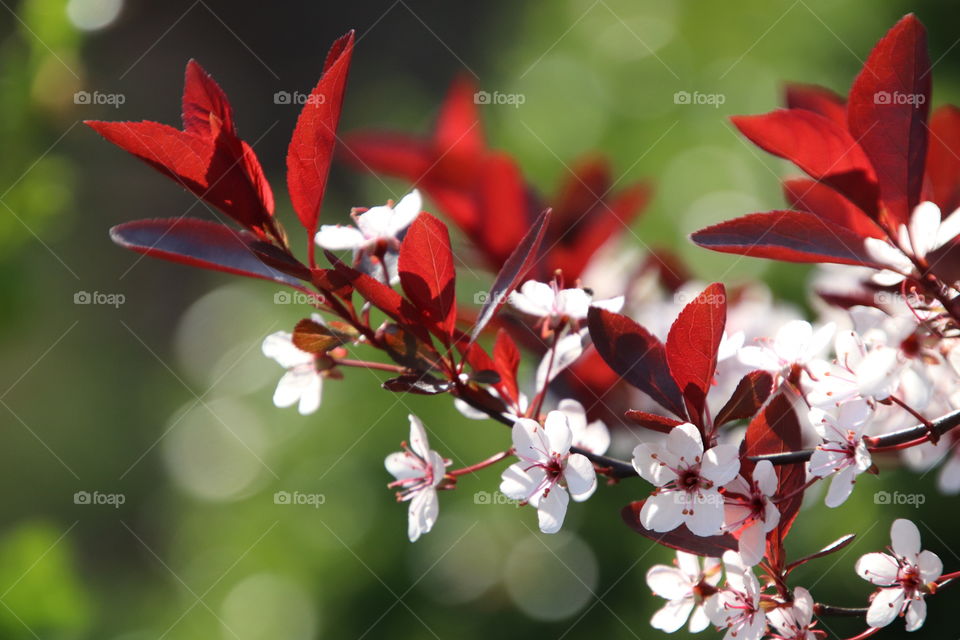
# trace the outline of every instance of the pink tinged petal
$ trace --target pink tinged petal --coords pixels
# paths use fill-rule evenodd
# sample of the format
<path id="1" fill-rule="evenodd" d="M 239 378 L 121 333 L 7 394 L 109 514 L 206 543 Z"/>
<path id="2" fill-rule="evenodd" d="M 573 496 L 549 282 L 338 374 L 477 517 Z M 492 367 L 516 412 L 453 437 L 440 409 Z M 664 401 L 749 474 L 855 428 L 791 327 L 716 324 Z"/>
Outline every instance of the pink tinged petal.
<path id="1" fill-rule="evenodd" d="M 891 268 L 896 271 L 903 273 L 911 273 L 913 265 L 909 258 L 898 249 L 888 242 L 877 238 L 866 238 L 864 241 L 864 248 L 873 260 Z"/>
<path id="2" fill-rule="evenodd" d="M 909 558 L 913 558 L 919 554 L 921 550 L 921 540 L 920 533 L 916 525 L 912 521 L 905 519 L 896 519 L 891 526 L 891 538 L 893 551 L 899 556 Z"/>
<path id="3" fill-rule="evenodd" d="M 597 487 L 596 473 L 593 464 L 584 456 L 580 454 L 571 454 L 568 459 L 563 473 L 566 484 L 572 498 L 576 501 L 581 502 L 587 499 L 593 494 Z"/>
<path id="4" fill-rule="evenodd" d="M 550 411 L 546 416 L 544 429 L 548 442 L 549 452 L 553 454 L 565 455 L 569 451 L 572 441 L 572 434 L 565 414 L 560 411 Z"/>
<path id="5" fill-rule="evenodd" d="M 280 331 L 267 336 L 262 343 L 262 351 L 265 356 L 274 360 L 283 368 L 290 369 L 294 367 L 313 363 L 314 359 L 313 355 L 298 348 L 292 343 L 292 334 Z"/>
<path id="6" fill-rule="evenodd" d="M 604 422 L 599 420 L 589 423 L 579 436 L 574 435 L 574 445 L 598 455 L 603 455 L 609 448 L 611 441 L 610 433 Z"/>
<path id="7" fill-rule="evenodd" d="M 585 328 L 579 332 L 563 336 L 557 345 L 552 359 L 549 352 L 542 359 L 538 367 L 536 375 L 536 389 L 542 389 L 559 374 L 579 359 L 584 352 L 584 343 L 588 330 Z"/>
<path id="8" fill-rule="evenodd" d="M 738 449 L 737 445 L 718 445 L 706 451 L 703 457 L 703 462 L 700 469 L 700 475 L 714 483 L 717 487 L 721 487 L 735 478 L 739 472 L 740 468 Z"/>
<path id="9" fill-rule="evenodd" d="M 689 464 L 693 463 L 695 459 L 702 456 L 704 450 L 701 436 L 697 428 L 693 425 L 689 423 L 684 423 L 673 428 L 668 435 L 667 444 L 667 449 L 681 460 Z"/>
<path id="10" fill-rule="evenodd" d="M 512 431 L 512 441 L 516 455 L 524 460 L 533 460 L 545 462 L 548 458 L 546 450 L 548 446 L 540 425 L 534 420 L 526 418 L 520 418 L 514 424 Z"/>
<path id="11" fill-rule="evenodd" d="M 689 507 L 690 512 L 685 515 L 684 520 L 689 530 L 696 535 L 703 536 L 711 536 L 720 533 L 723 523 L 724 514 L 723 499 L 717 491 L 699 491 L 693 495 L 693 500 Z"/>
<path id="12" fill-rule="evenodd" d="M 425 489 L 418 492 L 411 501 L 408 510 L 408 536 L 411 542 L 415 542 L 421 535 L 429 532 L 436 522 L 439 511 L 439 501 L 435 489 Z"/>
<path id="13" fill-rule="evenodd" d="M 849 429 L 856 430 L 856 428 L 862 426 L 871 416 L 873 409 L 868 401 L 862 398 L 842 403 L 838 408 L 838 413 L 837 422 L 845 429 Z"/>
<path id="14" fill-rule="evenodd" d="M 649 569 L 646 575 L 647 585 L 656 596 L 672 601 L 693 596 L 691 580 L 679 569 L 665 565 L 655 565 Z"/>
<path id="15" fill-rule="evenodd" d="M 960 208 L 946 217 L 941 223 L 937 232 L 936 242 L 934 248 L 939 248 L 960 234 Z"/>
<path id="16" fill-rule="evenodd" d="M 657 445 L 643 443 L 634 448 L 632 462 L 635 469 L 641 477 L 656 486 L 662 486 L 678 477 L 671 467 L 676 464 L 673 456 Z"/>
<path id="17" fill-rule="evenodd" d="M 793 362 L 801 359 L 805 349 L 812 339 L 813 329 L 809 322 L 801 320 L 793 320 L 785 324 L 778 330 L 773 343 L 773 349 L 780 358 L 787 362 Z"/>
<path id="18" fill-rule="evenodd" d="M 688 628 L 691 633 L 699 633 L 708 627 L 710 623 L 710 619 L 707 615 L 703 606 L 696 606 L 691 615 Z"/>
<path id="19" fill-rule="evenodd" d="M 765 544 L 766 538 L 763 523 L 758 521 L 742 530 L 740 534 L 739 541 L 738 550 L 744 563 L 749 566 L 754 566 L 762 560 L 765 552 Z"/>
<path id="20" fill-rule="evenodd" d="M 656 629 L 669 633 L 673 633 L 681 628 L 687 620 L 695 605 L 693 598 L 687 598 L 669 602 L 663 607 L 655 613 L 650 622 L 651 626 Z"/>
<path id="21" fill-rule="evenodd" d="M 806 627 L 812 622 L 814 610 L 814 601 L 809 591 L 801 586 L 794 589 L 794 598 L 793 607 L 796 619 L 802 626 Z"/>
<path id="22" fill-rule="evenodd" d="M 872 396 L 879 400 L 883 400 L 891 395 L 895 389 L 897 382 L 897 376 L 900 363 L 898 350 L 888 347 L 878 347 L 870 352 L 857 367 L 855 371 L 858 383 L 858 389 L 863 396 Z"/>
<path id="23" fill-rule="evenodd" d="M 769 532 L 778 525 L 780 518 L 780 512 L 776 505 L 772 502 L 767 502 L 764 507 L 764 531 Z"/>
<path id="24" fill-rule="evenodd" d="M 910 601 L 905 615 L 906 631 L 910 632 L 918 630 L 923 624 L 926 618 L 927 608 L 925 600 L 921 597 Z"/>
<path id="25" fill-rule="evenodd" d="M 573 399 L 562 399 L 558 404 L 557 410 L 563 413 L 567 418 L 567 423 L 571 430 L 575 435 L 579 432 L 581 432 L 587 428 L 587 420 L 586 411 L 581 403 Z"/>
<path id="26" fill-rule="evenodd" d="M 883 589 L 878 591 L 868 609 L 866 620 L 869 627 L 884 627 L 890 624 L 899 614 L 903 604 L 904 596 L 904 590 L 898 587 L 893 588 Z"/>
<path id="27" fill-rule="evenodd" d="M 402 480 L 423 477 L 423 470 L 418 459 L 406 452 L 395 452 L 387 456 L 385 460 L 385 469 L 398 480 Z"/>
<path id="28" fill-rule="evenodd" d="M 895 558 L 885 553 L 873 552 L 864 555 L 857 562 L 855 566 L 855 570 L 858 575 L 874 584 L 881 586 L 889 586 L 897 582 L 898 572 L 899 566 Z"/>
<path id="29" fill-rule="evenodd" d="M 298 407 L 298 412 L 302 415 L 309 415 L 313 413 L 320 407 L 322 398 L 322 377 L 314 371 L 312 371 L 308 381 L 305 385 L 300 396 Z"/>
<path id="30" fill-rule="evenodd" d="M 315 236 L 315 243 L 322 248 L 332 251 L 349 250 L 358 250 L 364 245 L 366 241 L 362 232 L 356 228 L 351 226 L 335 225 L 322 225 Z"/>
<path id="31" fill-rule="evenodd" d="M 279 381 L 273 396 L 274 405 L 280 408 L 284 408 L 292 406 L 300 400 L 302 394 L 309 390 L 313 381 L 317 374 L 314 372 L 300 368 L 296 368 L 288 371 L 283 375 Z"/>
<path id="32" fill-rule="evenodd" d="M 531 315 L 543 317 L 551 315 L 554 306 L 555 292 L 551 286 L 534 280 L 529 280 L 522 285 L 519 291 L 512 292 L 507 301 L 520 311 Z"/>
<path id="33" fill-rule="evenodd" d="M 403 197 L 393 208 L 393 216 L 390 218 L 388 231 L 391 236 L 395 237 L 402 231 L 412 223 L 422 210 L 422 199 L 419 190 L 415 189 Z"/>
<path id="34" fill-rule="evenodd" d="M 591 306 L 617 313 L 621 311 L 625 303 L 625 297 L 621 295 L 609 299 L 593 301 Z"/>
<path id="35" fill-rule="evenodd" d="M 804 360 L 809 360 L 818 356 L 826 349 L 833 339 L 836 331 L 836 323 L 830 322 L 816 330 L 813 334 L 803 354 Z"/>
<path id="36" fill-rule="evenodd" d="M 744 626 L 741 633 L 737 634 L 732 634 L 729 630 L 726 636 L 733 640 L 761 640 L 765 633 L 766 629 L 766 617 L 761 611 L 750 616 L 747 622 Z"/>
<path id="37" fill-rule="evenodd" d="M 537 506 L 539 525 L 541 532 L 548 534 L 558 533 L 563 523 L 569 500 L 569 496 L 565 490 L 556 485 L 551 488 L 549 492 L 545 497 L 541 497 Z"/>
<path id="38" fill-rule="evenodd" d="M 424 426 L 421 420 L 413 414 L 408 415 L 410 427 L 410 446 L 413 452 L 420 456 L 424 460 L 428 459 L 430 451 L 427 434 Z"/>
<path id="39" fill-rule="evenodd" d="M 938 206 L 932 202 L 924 201 L 917 205 L 912 212 L 909 227 L 909 234 L 910 244 L 916 256 L 923 257 L 932 249 L 936 242 L 938 230 L 941 222 L 941 212 Z"/>
<path id="40" fill-rule="evenodd" d="M 778 479 L 772 463 L 767 460 L 762 460 L 755 465 L 753 473 L 753 479 L 762 493 L 767 496 L 771 496 L 776 492 L 778 485 Z"/>
<path id="41" fill-rule="evenodd" d="M 835 475 L 831 481 L 830 486 L 825 499 L 825 503 L 828 507 L 835 508 L 843 504 L 851 494 L 854 486 L 857 469 L 852 466 L 847 466 Z"/>
<path id="42" fill-rule="evenodd" d="M 811 456 L 809 463 L 809 470 L 811 474 L 820 477 L 824 477 L 830 475 L 839 469 L 843 467 L 847 459 L 845 454 L 817 448 Z M 830 447 L 830 442 L 825 444 Z"/>
<path id="43" fill-rule="evenodd" d="M 356 221 L 357 225 L 365 238 L 369 240 L 392 237 L 391 230 L 391 220 L 394 214 L 392 208 L 384 205 L 369 208 L 368 210 L 357 216 Z"/>
<path id="44" fill-rule="evenodd" d="M 715 586 L 720 583 L 722 571 L 721 570 L 723 562 L 718 558 L 703 558 L 704 568 L 705 581 L 710 585 Z"/>
<path id="45" fill-rule="evenodd" d="M 751 368 L 774 372 L 779 371 L 782 365 L 779 359 L 773 351 L 765 347 L 751 346 L 745 346 L 739 350 L 738 355 L 739 361 L 746 366 Z"/>
<path id="46" fill-rule="evenodd" d="M 512 465 L 502 472 L 502 480 L 500 486 L 500 491 L 509 498 L 515 500 L 528 500 L 539 485 L 539 480 L 526 470 L 527 464 L 520 462 Z"/>
<path id="47" fill-rule="evenodd" d="M 645 502 L 640 513 L 640 522 L 644 527 L 653 531 L 661 532 L 670 531 L 677 528 L 684 521 L 683 510 L 686 505 L 685 494 L 674 491 L 669 491 L 650 496 Z"/>
<path id="48" fill-rule="evenodd" d="M 918 557 L 918 567 L 920 571 L 920 577 L 924 583 L 932 582 L 940 578 L 943 572 L 943 564 L 939 557 L 931 551 L 925 550 L 920 553 Z"/>
<path id="49" fill-rule="evenodd" d="M 732 611 L 726 608 L 725 596 L 728 594 L 722 592 L 718 592 L 707 599 L 703 604 L 704 611 L 711 623 L 719 627 L 726 626 L 728 618 L 732 615 Z"/>
<path id="50" fill-rule="evenodd" d="M 676 560 L 678 569 L 688 578 L 688 582 L 694 582 L 698 580 L 701 573 L 700 557 L 696 555 L 678 550 L 676 553 Z"/>
<path id="51" fill-rule="evenodd" d="M 579 320 L 586 318 L 591 302 L 591 295 L 582 289 L 575 288 L 561 290 L 556 296 L 556 307 L 560 314 Z"/>
<path id="52" fill-rule="evenodd" d="M 854 463 L 858 472 L 863 472 L 869 469 L 872 465 L 872 460 L 871 455 L 867 447 L 866 443 L 861 440 L 858 443 L 854 451 Z"/>
<path id="53" fill-rule="evenodd" d="M 434 451 L 430 451 L 430 455 L 429 460 L 432 467 L 432 471 L 433 477 L 432 482 L 432 486 L 435 487 L 442 481 L 445 475 L 445 469 L 448 464 L 438 452 Z"/>
<path id="54" fill-rule="evenodd" d="M 841 366 L 851 369 L 853 369 L 859 364 L 863 357 L 865 350 L 862 340 L 858 334 L 853 331 L 847 330 L 838 333 L 834 346 L 838 361 Z"/>

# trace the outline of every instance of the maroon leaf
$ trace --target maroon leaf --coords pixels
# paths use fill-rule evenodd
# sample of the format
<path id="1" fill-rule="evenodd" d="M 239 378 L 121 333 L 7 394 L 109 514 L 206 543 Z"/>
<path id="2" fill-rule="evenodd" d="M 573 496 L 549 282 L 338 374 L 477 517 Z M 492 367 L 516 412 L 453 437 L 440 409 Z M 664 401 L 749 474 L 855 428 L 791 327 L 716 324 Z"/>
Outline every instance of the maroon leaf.
<path id="1" fill-rule="evenodd" d="M 847 127 L 846 104 L 844 98 L 830 89 L 816 85 L 800 84 L 788 84 L 785 91 L 786 106 L 791 109 L 805 109 L 819 114 L 827 118 L 843 128 Z"/>
<path id="2" fill-rule="evenodd" d="M 682 394 L 670 374 L 664 346 L 658 339 L 628 317 L 594 307 L 589 310 L 588 325 L 593 344 L 600 356 L 620 377 L 647 394 L 660 405 L 682 418 L 687 416 Z"/>
<path id="3" fill-rule="evenodd" d="M 216 137 L 222 128 L 236 136 L 236 130 L 233 120 L 232 109 L 225 94 L 219 86 L 196 60 L 191 59 L 186 67 L 182 105 L 183 130 L 191 133 Z"/>
<path id="4" fill-rule="evenodd" d="M 499 329 L 493 351 L 493 358 L 496 370 L 499 374 L 501 387 L 506 392 L 507 398 L 516 403 L 519 397 L 519 390 L 517 378 L 521 355 L 517 346 L 506 330 Z"/>
<path id="5" fill-rule="evenodd" d="M 441 338 L 447 341 L 452 337 L 456 322 L 455 275 L 454 261 L 447 228 L 440 220 L 425 212 L 419 215 L 411 225 L 401 245 L 398 263 L 400 282 L 406 296 L 438 333 Z"/>
<path id="6" fill-rule="evenodd" d="M 868 213 L 876 212 L 877 187 L 873 169 L 866 155 L 846 129 L 823 116 L 805 109 L 782 109 L 761 115 L 733 117 L 732 121 L 747 138 L 768 152 L 791 161 L 813 178 L 829 185 L 845 195 Z"/>
<path id="7" fill-rule="evenodd" d="M 471 343 L 478 337 L 485 327 L 507 300 L 509 296 L 530 269 L 536 259 L 546 230 L 550 220 L 550 210 L 548 209 L 541 213 L 504 264 L 494 281 L 479 314 L 470 336 Z"/>
<path id="8" fill-rule="evenodd" d="M 789 564 L 787 568 L 788 572 L 795 568 L 815 559 L 821 558 L 841 550 L 846 547 L 856 538 L 856 534 L 847 534 L 831 543 L 817 552 L 801 558 Z"/>
<path id="9" fill-rule="evenodd" d="M 741 448 L 741 473 L 745 476 L 752 473 L 755 464 L 747 456 L 783 453 L 799 450 L 802 446 L 802 434 L 797 409 L 803 402 L 789 385 L 783 385 L 774 394 L 762 410 L 751 422 L 747 428 Z M 796 516 L 803 498 L 802 488 L 805 482 L 805 464 L 799 463 L 776 466 L 778 485 L 777 494 L 781 499 L 777 506 L 781 513 L 779 523 L 767 536 L 767 556 L 775 570 L 784 568 L 783 541 L 790 529 Z"/>
<path id="10" fill-rule="evenodd" d="M 693 233 L 690 238 L 699 246 L 721 252 L 792 262 L 811 263 L 831 263 L 870 266 L 874 268 L 884 268 L 870 257 L 864 247 L 863 239 L 851 231 L 808 212 L 786 211 L 774 211 L 766 213 L 757 213 L 722 222 Z"/>
<path id="11" fill-rule="evenodd" d="M 258 238 L 251 233 L 235 230 L 221 224 L 192 218 L 153 219 L 128 222 L 113 227 L 110 231 L 111 238 L 116 244 L 140 253 L 192 266 L 274 281 L 301 289 L 301 283 L 295 278 L 269 266 L 262 261 L 253 247 L 258 244 Z"/>
<path id="12" fill-rule="evenodd" d="M 287 162 L 287 179 L 288 189 L 294 209 L 311 240 L 316 232 L 320 206 L 322 201 L 336 142 L 336 131 L 340 116 L 346 83 L 354 42 L 354 32 L 350 31 L 335 42 L 328 53 L 321 79 L 311 93 L 299 117 L 288 149 Z"/>
<path id="13" fill-rule="evenodd" d="M 763 405 L 774 389 L 774 378 L 769 372 L 758 370 L 747 374 L 741 379 L 733 394 L 716 415 L 714 425 L 719 426 L 731 421 L 752 418 Z"/>
<path id="14" fill-rule="evenodd" d="M 822 219 L 835 223 L 852 231 L 860 237 L 886 238 L 885 234 L 876 223 L 859 208 L 836 191 L 822 183 L 806 179 L 784 179 L 783 188 L 785 197 L 789 205 L 794 209 L 813 213 Z"/>
<path id="15" fill-rule="evenodd" d="M 880 188 L 880 195 L 893 224 L 907 223 L 914 206 L 920 201 L 928 136 L 926 124 L 930 104 L 931 88 L 930 63 L 928 56 L 924 26 L 911 14 L 901 19 L 876 45 L 851 88 L 848 103 L 849 129 L 869 158 L 876 172 Z"/>
<path id="16" fill-rule="evenodd" d="M 406 374 L 385 381 L 382 385 L 384 389 L 395 392 L 410 393 L 421 395 L 435 395 L 448 392 L 453 388 L 453 383 L 425 374 Z"/>
<path id="17" fill-rule="evenodd" d="M 702 426 L 706 399 L 716 369 L 717 353 L 723 334 L 726 318 L 726 292 L 722 283 L 713 283 L 683 309 L 671 327 L 666 342 L 665 351 L 670 373 L 684 397 L 689 415 L 693 421 Z"/>
<path id="18" fill-rule="evenodd" d="M 931 117 L 929 143 L 926 165 L 929 192 L 923 199 L 931 200 L 937 204 L 945 215 L 960 206 L 960 109 L 952 105 L 945 105 L 935 110 Z"/>
<path id="19" fill-rule="evenodd" d="M 725 551 L 738 549 L 738 542 L 732 535 L 727 534 L 705 537 L 695 535 L 683 526 L 668 532 L 655 532 L 645 528 L 640 522 L 638 517 L 645 501 L 635 501 L 623 508 L 621 515 L 625 523 L 635 531 L 655 542 L 685 552 L 708 557 L 721 557 Z"/>
<path id="20" fill-rule="evenodd" d="M 637 410 L 629 410 L 625 412 L 625 417 L 643 427 L 662 433 L 668 433 L 677 425 L 683 424 L 681 421 Z"/>

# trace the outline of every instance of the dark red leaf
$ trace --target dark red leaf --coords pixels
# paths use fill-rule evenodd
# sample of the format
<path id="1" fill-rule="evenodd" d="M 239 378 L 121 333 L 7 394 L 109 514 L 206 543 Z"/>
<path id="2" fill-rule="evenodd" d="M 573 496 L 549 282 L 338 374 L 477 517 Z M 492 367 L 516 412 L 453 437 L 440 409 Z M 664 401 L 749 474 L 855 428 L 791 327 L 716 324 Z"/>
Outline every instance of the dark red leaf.
<path id="1" fill-rule="evenodd" d="M 401 286 L 410 301 L 447 342 L 452 337 L 456 322 L 455 275 L 454 260 L 446 225 L 426 212 L 420 214 L 410 226 L 401 246 L 398 263 L 398 268 Z"/>
<path id="2" fill-rule="evenodd" d="M 298 280 L 264 263 L 252 247 L 258 243 L 258 238 L 252 234 L 232 229 L 217 223 L 190 218 L 140 220 L 121 224 L 110 229 L 111 238 L 116 244 L 140 253 L 192 266 L 270 280 L 294 287 L 300 288 L 302 284 Z"/>
<path id="3" fill-rule="evenodd" d="M 876 212 L 877 189 L 874 171 L 865 153 L 846 129 L 817 113 L 803 109 L 781 109 L 764 115 L 732 117 L 732 121 L 746 137 L 768 152 L 791 161 L 813 178 L 827 184 L 842 193 L 871 215 Z"/>
<path id="4" fill-rule="evenodd" d="M 825 220 L 835 223 L 852 231 L 858 236 L 865 237 L 886 238 L 885 234 L 874 221 L 857 206 L 825 184 L 807 179 L 800 178 L 784 180 L 783 187 L 786 200 L 793 209 L 810 212 Z"/>
<path id="5" fill-rule="evenodd" d="M 926 257 L 927 260 L 930 265 L 930 270 L 942 281 L 952 286 L 960 280 L 960 240 L 955 238 L 942 246 L 930 252 Z"/>
<path id="6" fill-rule="evenodd" d="M 686 403 L 688 415 L 696 424 L 703 425 L 706 397 L 712 382 L 717 362 L 717 351 L 723 336 L 726 319 L 726 292 L 722 283 L 712 283 L 683 309 L 671 327 L 666 341 L 665 350 L 669 370 Z"/>
<path id="7" fill-rule="evenodd" d="M 787 85 L 785 90 L 786 106 L 791 109 L 805 109 L 820 114 L 845 129 L 847 125 L 846 103 L 843 97 L 831 90 L 817 85 L 801 84 L 792 83 Z"/>
<path id="8" fill-rule="evenodd" d="M 722 252 L 791 262 L 848 264 L 883 268 L 868 255 L 864 247 L 863 239 L 851 231 L 808 212 L 786 211 L 775 211 L 766 213 L 756 213 L 719 223 L 691 234 L 692 241 L 702 247 Z"/>
<path id="9" fill-rule="evenodd" d="M 802 432 L 797 411 L 804 402 L 789 385 L 783 385 L 774 394 L 762 410 L 751 422 L 747 428 L 741 448 L 741 474 L 746 476 L 752 472 L 755 465 L 747 456 L 781 453 L 802 449 Z M 767 556 L 775 570 L 784 568 L 783 541 L 791 527 L 801 504 L 803 496 L 801 489 L 805 482 L 805 464 L 799 463 L 776 466 L 778 484 L 777 495 L 785 499 L 777 504 L 781 514 L 779 524 L 767 535 Z"/>
<path id="10" fill-rule="evenodd" d="M 336 142 L 336 131 L 339 120 L 354 42 L 354 34 L 352 30 L 336 41 L 328 54 L 321 79 L 311 93 L 299 116 L 288 150 L 287 161 L 287 184 L 293 207 L 311 239 L 316 232 L 318 218 Z"/>
<path id="11" fill-rule="evenodd" d="M 453 383 L 425 374 L 406 374 L 385 381 L 382 385 L 384 389 L 395 392 L 410 393 L 421 395 L 435 395 L 448 392 L 453 388 Z"/>
<path id="12" fill-rule="evenodd" d="M 907 223 L 913 208 L 920 200 L 928 135 L 926 126 L 931 94 L 930 63 L 927 50 L 925 29 L 916 17 L 911 14 L 901 19 L 875 46 L 851 89 L 848 101 L 849 131 L 859 142 L 875 169 L 880 188 L 880 195 L 893 224 Z"/>
<path id="13" fill-rule="evenodd" d="M 508 258 L 496 277 L 483 305 L 472 330 L 470 340 L 474 341 L 497 312 L 506 302 L 510 294 L 519 284 L 537 259 L 542 241 L 550 220 L 550 209 L 541 213 Z"/>
<path id="14" fill-rule="evenodd" d="M 774 378 L 769 372 L 758 370 L 747 374 L 741 379 L 732 395 L 724 406 L 718 412 L 714 419 L 714 425 L 719 426 L 731 421 L 752 418 L 763 405 L 774 389 Z"/>
<path id="15" fill-rule="evenodd" d="M 602 358 L 621 378 L 646 393 L 659 404 L 681 418 L 687 416 L 682 394 L 670 374 L 664 346 L 658 339 L 628 317 L 592 306 L 589 311 L 588 322 L 590 335 L 594 346 Z"/>
<path id="16" fill-rule="evenodd" d="M 514 160 L 506 153 L 493 153 L 487 158 L 480 171 L 474 196 L 476 211 L 476 228 L 470 232 L 470 236 L 480 247 L 494 268 L 505 263 L 514 253 L 521 239 L 530 234 L 530 210 L 526 185 L 519 168 Z"/>
<path id="17" fill-rule="evenodd" d="M 662 433 L 670 433 L 675 426 L 683 424 L 681 421 L 637 410 L 629 410 L 625 412 L 625 417 L 643 427 Z"/>
<path id="18" fill-rule="evenodd" d="M 470 76 L 460 75 L 451 84 L 436 123 L 433 139 L 434 146 L 439 152 L 459 156 L 481 156 L 485 151 L 486 145 L 479 115 L 476 97 L 477 88 Z"/>
<path id="19" fill-rule="evenodd" d="M 186 132 L 215 138 L 222 128 L 233 135 L 237 135 L 230 104 L 225 94 L 219 86 L 197 61 L 191 59 L 186 67 L 182 105 L 182 115 L 183 127 Z"/>
<path id="20" fill-rule="evenodd" d="M 506 330 L 500 329 L 497 333 L 493 351 L 493 358 L 496 370 L 499 374 L 501 379 L 501 385 L 507 393 L 507 399 L 516 402 L 519 396 L 517 377 L 521 356 L 519 349 Z"/>
<path id="21" fill-rule="evenodd" d="M 960 109 L 952 105 L 944 105 L 933 112 L 931 119 L 928 153 L 926 162 L 927 188 L 928 194 L 923 198 L 933 201 L 938 205 L 945 216 L 960 206 Z"/>
<path id="22" fill-rule="evenodd" d="M 720 557 L 728 550 L 737 551 L 739 542 L 731 535 L 727 534 L 705 537 L 695 535 L 683 526 L 668 532 L 655 532 L 645 528 L 640 522 L 638 517 L 645 501 L 635 501 L 622 509 L 621 515 L 625 523 L 635 531 L 655 542 L 685 552 L 708 557 Z"/>

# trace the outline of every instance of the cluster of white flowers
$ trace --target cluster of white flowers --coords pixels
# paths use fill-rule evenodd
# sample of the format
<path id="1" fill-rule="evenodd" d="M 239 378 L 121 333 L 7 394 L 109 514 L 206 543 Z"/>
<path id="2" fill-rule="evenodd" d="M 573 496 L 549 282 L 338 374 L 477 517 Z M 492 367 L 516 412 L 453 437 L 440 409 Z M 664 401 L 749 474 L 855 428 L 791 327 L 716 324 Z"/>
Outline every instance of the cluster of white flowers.
<path id="1" fill-rule="evenodd" d="M 726 551 L 722 558 L 701 558 L 678 550 L 674 566 L 656 565 L 649 569 L 645 579 L 654 594 L 668 601 L 651 619 L 652 626 L 669 633 L 679 630 L 689 620 L 689 631 L 695 633 L 703 630 L 711 623 L 719 629 L 726 629 L 725 640 L 759 640 L 767 634 L 782 640 L 813 640 L 818 637 L 814 629 L 814 599 L 806 588 L 796 587 L 790 590 L 761 586 L 749 562 L 745 562 L 741 553 Z M 888 626 L 899 616 L 904 616 L 908 632 L 922 626 L 926 613 L 924 596 L 934 591 L 942 573 L 942 563 L 933 552 L 921 551 L 919 530 L 910 520 L 898 519 L 891 528 L 892 553 L 867 553 L 855 564 L 858 575 L 880 587 L 873 595 L 867 615 L 867 624 L 874 628 Z"/>

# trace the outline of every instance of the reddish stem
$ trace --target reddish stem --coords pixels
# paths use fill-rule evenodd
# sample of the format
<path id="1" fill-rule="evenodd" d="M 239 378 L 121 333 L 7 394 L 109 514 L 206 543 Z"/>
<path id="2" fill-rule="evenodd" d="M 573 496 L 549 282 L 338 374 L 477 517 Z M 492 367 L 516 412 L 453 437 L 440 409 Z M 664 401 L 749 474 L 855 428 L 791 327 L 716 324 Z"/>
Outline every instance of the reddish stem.
<path id="1" fill-rule="evenodd" d="M 482 461 L 466 467 L 459 469 L 447 471 L 446 476 L 456 477 L 480 470 L 495 464 L 505 459 L 513 454 L 513 447 L 507 450 L 496 454 Z"/>

